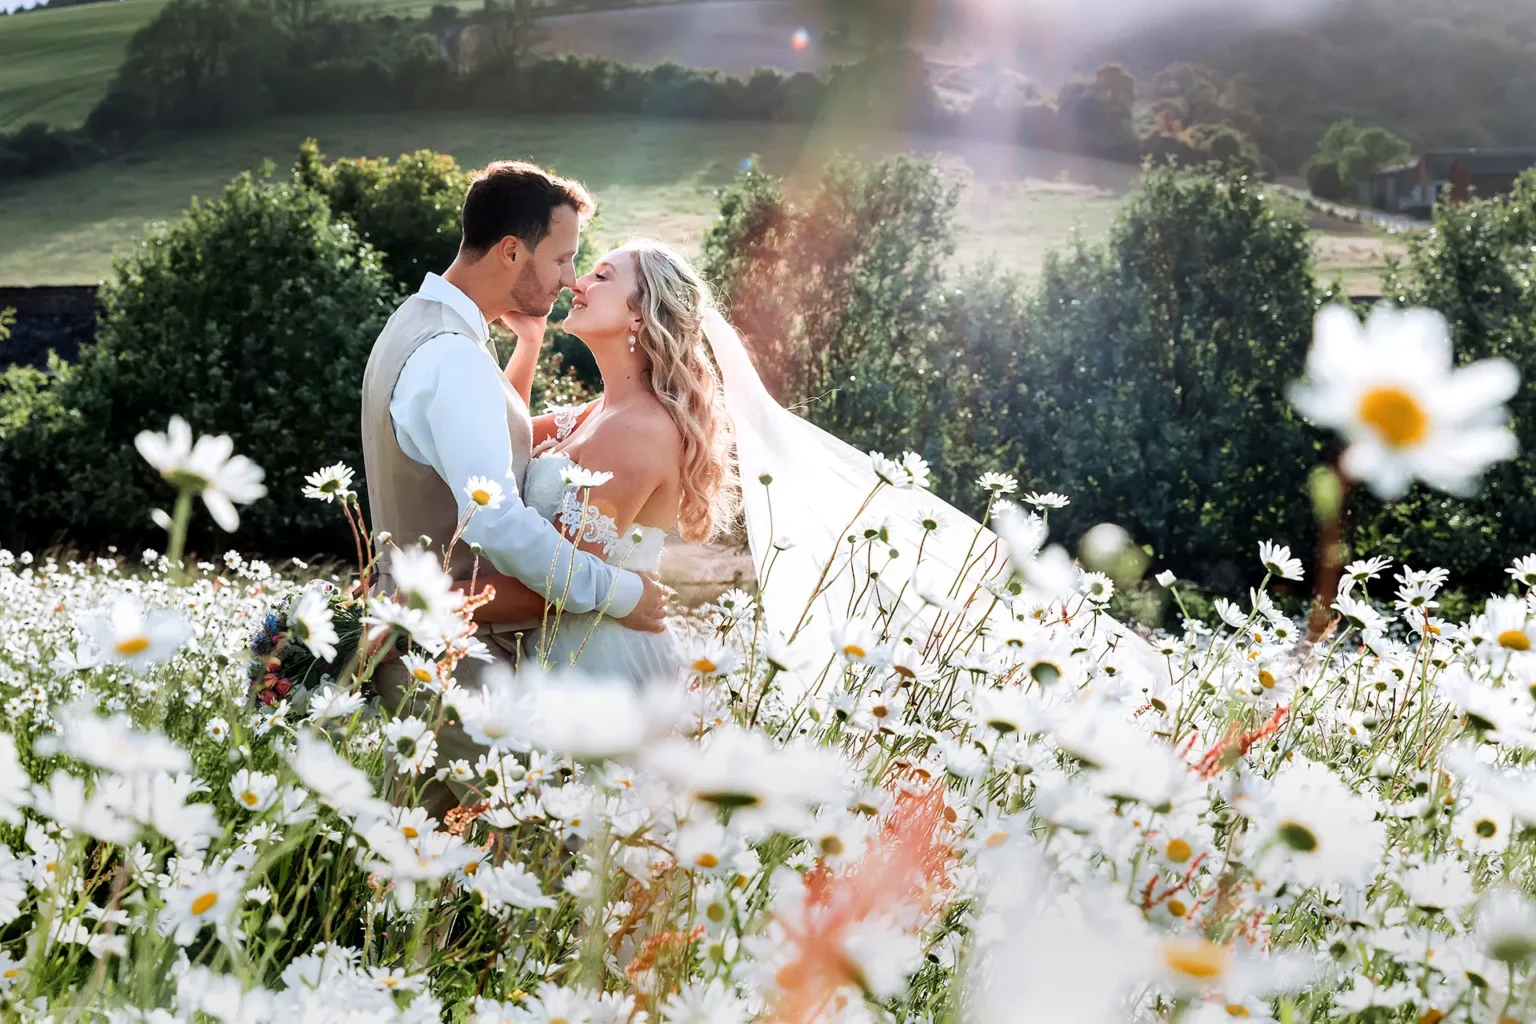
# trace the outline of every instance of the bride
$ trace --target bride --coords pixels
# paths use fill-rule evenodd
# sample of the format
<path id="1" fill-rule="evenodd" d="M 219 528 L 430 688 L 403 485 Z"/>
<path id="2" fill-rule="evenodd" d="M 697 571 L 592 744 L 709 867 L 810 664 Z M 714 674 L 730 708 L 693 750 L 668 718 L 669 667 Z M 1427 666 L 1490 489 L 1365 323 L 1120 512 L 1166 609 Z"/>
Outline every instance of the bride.
<path id="1" fill-rule="evenodd" d="M 738 334 L 714 307 L 707 284 L 682 255 L 659 241 L 636 239 L 603 257 L 575 286 L 571 312 L 562 326 L 589 347 L 602 374 L 603 396 L 587 405 L 534 419 L 534 452 L 524 480 L 524 500 L 584 548 L 623 568 L 657 572 L 666 533 L 674 527 L 685 540 L 706 541 L 726 531 L 741 510 L 761 592 L 759 600 L 768 642 L 792 643 L 812 671 L 878 637 L 910 641 L 918 658 L 938 657 L 1014 618 L 1008 551 L 996 534 L 922 488 L 927 472 L 909 473 L 900 463 L 863 453 L 780 406 L 766 391 Z M 524 631 L 523 656 L 540 665 L 644 682 L 674 677 L 686 661 L 675 634 L 634 632 L 600 613 L 549 615 L 539 628 Z M 1105 646 L 1142 673 L 1161 671 L 1151 648 L 1105 616 Z M 526 395 L 532 373 L 514 357 L 506 374 Z M 496 621 L 495 604 L 480 609 L 487 621 Z M 498 590 L 516 581 L 491 575 Z"/>
<path id="2" fill-rule="evenodd" d="M 732 477 L 731 434 L 719 380 L 705 348 L 704 321 L 711 308 L 709 289 L 695 269 L 671 247 L 648 239 L 637 239 L 601 258 L 574 286 L 571 311 L 562 326 L 591 350 L 602 377 L 603 396 L 581 407 L 534 418 L 534 450 L 524 478 L 524 501 L 558 526 L 579 546 L 622 568 L 655 573 L 659 569 L 665 535 L 675 527 L 684 540 L 706 542 L 728 529 L 736 513 L 738 492 Z M 635 632 L 600 614 L 549 613 L 539 627 L 524 632 L 524 658 L 554 669 L 574 667 L 585 673 L 647 681 L 674 676 L 682 664 L 682 652 L 674 634 Z M 484 579 L 500 589 L 515 582 L 495 575 Z M 584 488 L 578 469 L 601 482 Z M 508 377 L 520 385 L 509 362 Z"/>

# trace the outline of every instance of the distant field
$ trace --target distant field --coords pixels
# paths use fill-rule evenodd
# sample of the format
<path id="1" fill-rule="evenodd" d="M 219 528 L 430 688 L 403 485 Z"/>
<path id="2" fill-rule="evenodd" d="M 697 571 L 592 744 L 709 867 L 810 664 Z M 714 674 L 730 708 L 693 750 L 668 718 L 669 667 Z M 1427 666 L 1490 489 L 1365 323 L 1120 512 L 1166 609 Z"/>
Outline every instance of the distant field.
<path id="1" fill-rule="evenodd" d="M 34 12 L 0 18 L 0 131 L 10 130 L 37 119 L 65 127 L 78 126 L 101 97 L 124 59 L 131 36 L 157 14 L 168 0 L 117 0 Z M 335 0 L 338 4 L 401 13 L 428 11 L 434 0 Z"/>
<path id="2" fill-rule="evenodd" d="M 316 135 L 328 156 L 393 155 L 424 147 L 451 153 L 465 166 L 510 157 L 531 159 L 587 181 L 602 205 L 602 231 L 612 239 L 643 231 L 695 251 L 716 209 L 713 191 L 730 180 L 745 157 L 758 153 L 766 169 L 797 178 L 813 175 L 834 149 L 866 155 L 915 152 L 929 156 L 967 186 L 962 206 L 960 260 L 990 259 L 1033 275 L 1048 250 L 1065 245 L 1076 225 L 1093 235 L 1103 231 L 1136 172 L 1125 165 L 993 145 L 872 133 L 820 134 L 802 126 L 609 118 L 518 118 L 428 115 L 375 115 L 279 121 L 179 142 L 126 159 L 0 189 L 0 284 L 78 283 L 99 280 L 109 274 L 112 257 L 130 249 L 150 221 L 174 218 L 194 196 L 213 197 L 234 174 L 271 159 L 284 171 L 305 135 Z"/>
<path id="3" fill-rule="evenodd" d="M 789 71 L 812 70 L 823 62 L 814 49 L 796 53 L 789 44 L 793 30 L 802 23 L 800 7 L 792 0 L 710 0 L 706 2 L 663 3 L 638 8 L 553 15 L 546 20 L 545 51 L 589 53 L 634 63 L 653 64 L 668 61 L 744 74 L 764 65 Z M 153 18 L 167 0 L 118 0 L 0 18 L 0 132 L 37 119 L 69 128 L 80 124 L 105 91 L 123 59 L 133 33 Z M 424 15 L 439 0 L 331 0 L 336 6 L 393 13 Z M 446 0 L 464 9 L 480 7 L 480 0 Z"/>
<path id="4" fill-rule="evenodd" d="M 1336 276 L 1341 279 L 1345 292 L 1352 295 L 1379 294 L 1381 275 L 1386 271 L 1387 258 L 1407 256 L 1407 236 L 1402 232 L 1393 233 L 1376 226 L 1319 212 L 1294 197 L 1270 193 L 1277 208 L 1306 223 L 1312 233 L 1319 278 L 1330 283 Z"/>
<path id="5" fill-rule="evenodd" d="M 28 121 L 39 120 L 65 126 L 79 125 L 104 92 L 123 59 L 130 37 L 162 8 L 167 0 L 122 0 L 0 17 L 0 131 L 13 129 Z"/>

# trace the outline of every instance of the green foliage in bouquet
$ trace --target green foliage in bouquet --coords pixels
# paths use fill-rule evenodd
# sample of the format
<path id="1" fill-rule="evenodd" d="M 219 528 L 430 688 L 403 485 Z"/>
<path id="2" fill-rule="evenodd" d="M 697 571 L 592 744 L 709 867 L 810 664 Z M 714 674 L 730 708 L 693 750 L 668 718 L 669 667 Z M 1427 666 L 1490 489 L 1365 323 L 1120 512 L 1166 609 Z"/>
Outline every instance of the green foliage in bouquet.
<path id="1" fill-rule="evenodd" d="M 104 289 L 101 334 L 73 366 L 54 365 L 52 379 L 9 392 L 0 411 L 0 516 L 9 542 L 42 545 L 63 534 L 80 544 L 164 543 L 143 512 L 163 500 L 163 484 L 135 453 L 132 440 L 141 429 L 160 429 L 178 411 L 210 430 L 228 434 L 267 469 L 270 497 L 245 510 L 241 539 L 252 548 L 288 554 L 348 550 L 352 544 L 335 517 L 300 496 L 305 473 L 335 461 L 360 462 L 357 387 L 371 343 L 399 296 L 378 255 L 347 222 L 335 220 L 322 197 L 303 187 L 241 175 L 215 201 L 194 204 L 181 219 L 152 236 L 119 264 L 117 278 Z M 196 551 L 225 543 L 204 521 L 190 541 Z"/>

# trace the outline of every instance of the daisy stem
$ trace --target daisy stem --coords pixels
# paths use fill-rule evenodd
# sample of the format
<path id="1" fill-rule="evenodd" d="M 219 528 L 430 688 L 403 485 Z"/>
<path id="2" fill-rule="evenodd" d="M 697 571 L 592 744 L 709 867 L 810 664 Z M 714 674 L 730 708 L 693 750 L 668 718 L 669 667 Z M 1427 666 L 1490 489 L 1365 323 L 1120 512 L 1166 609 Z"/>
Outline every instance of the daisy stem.
<path id="1" fill-rule="evenodd" d="M 191 489 L 184 487 L 179 491 L 174 510 L 167 555 L 167 559 L 172 572 L 179 583 L 185 583 L 185 575 L 182 566 L 182 555 L 191 512 L 193 493 Z"/>

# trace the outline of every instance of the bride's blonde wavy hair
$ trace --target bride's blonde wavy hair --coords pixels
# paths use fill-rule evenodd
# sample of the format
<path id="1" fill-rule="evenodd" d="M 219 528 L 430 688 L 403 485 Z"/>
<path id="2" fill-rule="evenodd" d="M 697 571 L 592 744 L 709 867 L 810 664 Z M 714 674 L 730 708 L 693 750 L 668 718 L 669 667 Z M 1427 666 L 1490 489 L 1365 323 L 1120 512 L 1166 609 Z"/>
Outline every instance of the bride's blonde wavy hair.
<path id="1" fill-rule="evenodd" d="M 683 441 L 679 533 L 686 541 L 706 541 L 728 529 L 738 510 L 739 497 L 730 456 L 732 439 L 719 376 L 708 354 L 703 329 L 704 314 L 713 306 L 710 290 L 703 278 L 678 251 L 659 241 L 638 236 L 625 243 L 635 262 L 638 286 L 632 304 L 643 322 L 636 341 L 648 359 L 651 388 L 675 422 Z"/>

